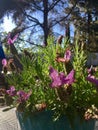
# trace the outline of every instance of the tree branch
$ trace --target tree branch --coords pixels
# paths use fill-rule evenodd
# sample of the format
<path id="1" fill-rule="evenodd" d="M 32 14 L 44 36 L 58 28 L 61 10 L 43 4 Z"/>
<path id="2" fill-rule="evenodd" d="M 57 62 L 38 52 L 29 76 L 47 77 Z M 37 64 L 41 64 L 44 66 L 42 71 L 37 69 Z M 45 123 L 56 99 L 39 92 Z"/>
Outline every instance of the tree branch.
<path id="1" fill-rule="evenodd" d="M 42 47 L 43 49 L 44 46 L 36 44 L 35 43 L 28 40 L 24 40 L 20 38 L 18 39 L 21 41 L 28 42 L 30 44 L 35 46 Z"/>
<path id="2" fill-rule="evenodd" d="M 50 5 L 49 9 L 48 7 L 48 12 L 54 8 L 57 4 L 57 3 L 61 1 L 62 0 L 58 0 L 56 1 Z"/>
<path id="3" fill-rule="evenodd" d="M 25 16 L 31 21 L 35 23 L 41 27 L 42 28 L 43 28 L 43 24 L 39 22 L 39 20 L 34 17 L 33 17 L 25 12 Z"/>
<path id="4" fill-rule="evenodd" d="M 43 9 L 39 6 L 35 3 L 37 2 L 33 2 L 32 7 L 37 8 L 35 9 L 39 10 L 43 12 Z"/>
<path id="5" fill-rule="evenodd" d="M 37 24 L 35 25 L 39 25 L 42 29 L 43 28 L 43 24 L 40 23 L 39 20 L 32 16 L 28 14 L 27 14 L 25 10 L 21 8 L 21 10 L 25 17 L 29 18 L 27 19 L 35 23 Z"/>
<path id="6" fill-rule="evenodd" d="M 77 2 L 75 4 L 67 15 L 59 20 L 53 20 L 52 23 L 54 22 L 56 22 L 49 27 L 51 27 L 56 26 L 54 25 L 58 24 L 68 18 L 70 14 L 71 14 L 73 10 L 76 6 Z"/>

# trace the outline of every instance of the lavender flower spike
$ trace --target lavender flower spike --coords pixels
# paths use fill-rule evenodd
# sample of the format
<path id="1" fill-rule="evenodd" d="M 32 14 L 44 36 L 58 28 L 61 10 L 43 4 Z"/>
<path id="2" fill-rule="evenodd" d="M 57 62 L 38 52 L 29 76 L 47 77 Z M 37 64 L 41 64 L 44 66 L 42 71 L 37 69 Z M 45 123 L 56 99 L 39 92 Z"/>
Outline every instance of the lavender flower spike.
<path id="1" fill-rule="evenodd" d="M 87 78 L 87 80 L 96 85 L 97 87 L 98 85 L 98 79 L 95 78 L 95 76 L 89 75 Z"/>
<path id="2" fill-rule="evenodd" d="M 8 95 L 9 94 L 11 96 L 15 96 L 16 95 L 16 91 L 14 86 L 11 86 L 9 90 L 6 91 Z"/>
<path id="3" fill-rule="evenodd" d="M 5 67 L 7 65 L 7 61 L 4 57 L 4 59 L 2 59 L 2 65 Z"/>
<path id="4" fill-rule="evenodd" d="M 53 88 L 58 87 L 60 87 L 65 84 L 71 85 L 74 81 L 74 70 L 72 70 L 66 77 L 65 74 L 61 72 L 62 73 L 58 73 L 54 68 L 50 67 L 49 72 L 50 70 L 50 76 L 52 80 L 51 87 L 55 87 Z"/>
<path id="5" fill-rule="evenodd" d="M 71 58 L 71 51 L 69 50 L 68 49 L 65 53 L 63 58 L 61 57 L 57 57 L 56 60 L 58 62 L 65 62 L 63 63 L 68 62 L 69 62 Z"/>
<path id="6" fill-rule="evenodd" d="M 13 44 L 17 39 L 18 38 L 18 34 L 17 34 L 12 38 L 11 39 L 11 34 L 9 34 L 7 42 L 9 45 Z"/>
<path id="7" fill-rule="evenodd" d="M 31 91 L 28 93 L 27 93 L 22 90 L 21 90 L 17 92 L 17 94 L 19 97 L 18 101 L 21 103 L 29 99 L 30 96 L 32 92 Z"/>
<path id="8" fill-rule="evenodd" d="M 50 74 L 50 76 L 52 80 L 51 87 L 60 87 L 62 84 L 62 82 L 58 73 L 53 67 L 51 67 L 49 68 Z"/>
<path id="9" fill-rule="evenodd" d="M 66 77 L 66 84 L 70 85 L 75 81 L 74 76 L 75 72 L 76 71 L 72 70 L 70 72 Z"/>
<path id="10" fill-rule="evenodd" d="M 64 57 L 65 61 L 69 61 L 71 57 L 71 51 L 69 50 L 68 49 L 65 53 Z"/>

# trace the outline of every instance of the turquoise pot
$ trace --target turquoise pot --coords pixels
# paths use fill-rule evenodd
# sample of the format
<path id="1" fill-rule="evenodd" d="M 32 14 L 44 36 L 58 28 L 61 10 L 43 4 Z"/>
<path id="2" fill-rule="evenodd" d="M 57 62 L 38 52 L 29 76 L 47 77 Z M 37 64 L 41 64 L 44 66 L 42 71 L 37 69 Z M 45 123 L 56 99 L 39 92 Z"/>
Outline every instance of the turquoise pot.
<path id="1" fill-rule="evenodd" d="M 52 116 L 53 114 L 50 112 L 44 111 L 33 115 L 31 115 L 27 118 L 23 120 L 23 115 L 21 113 L 17 112 L 17 116 L 19 120 L 21 128 L 21 130 L 74 130 L 72 129 L 77 130 L 98 130 L 98 122 L 97 120 L 93 120 L 85 121 L 82 122 L 78 119 L 74 121 L 74 128 L 72 128 L 70 124 L 68 119 L 65 116 L 60 118 L 60 119 L 54 122 Z"/>

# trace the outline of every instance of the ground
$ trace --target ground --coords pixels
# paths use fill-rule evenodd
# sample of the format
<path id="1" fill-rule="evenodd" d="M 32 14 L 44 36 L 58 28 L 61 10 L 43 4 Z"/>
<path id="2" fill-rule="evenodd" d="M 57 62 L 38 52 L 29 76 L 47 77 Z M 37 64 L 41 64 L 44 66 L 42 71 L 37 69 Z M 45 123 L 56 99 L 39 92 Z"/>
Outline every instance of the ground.
<path id="1" fill-rule="evenodd" d="M 21 130 L 18 120 L 16 114 L 16 109 L 15 108 L 9 109 L 9 107 L 3 106 L 1 107 L 0 108 L 0 130 Z"/>

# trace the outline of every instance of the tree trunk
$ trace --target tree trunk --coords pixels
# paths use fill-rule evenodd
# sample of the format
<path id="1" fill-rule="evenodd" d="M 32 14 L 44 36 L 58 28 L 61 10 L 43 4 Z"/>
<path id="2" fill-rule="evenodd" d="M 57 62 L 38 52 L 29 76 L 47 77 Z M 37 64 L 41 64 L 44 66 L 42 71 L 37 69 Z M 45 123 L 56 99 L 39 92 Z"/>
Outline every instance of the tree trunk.
<path id="1" fill-rule="evenodd" d="M 90 34 L 91 36 L 90 28 L 91 16 L 89 12 L 88 13 L 88 22 L 87 20 L 88 26 L 88 31 L 87 29 L 88 33 L 88 44 L 90 44 Z"/>
<path id="2" fill-rule="evenodd" d="M 44 37 L 44 43 L 46 47 L 47 45 L 47 40 L 49 32 L 48 23 L 48 0 L 43 0 L 44 14 L 44 21 L 43 25 Z"/>

